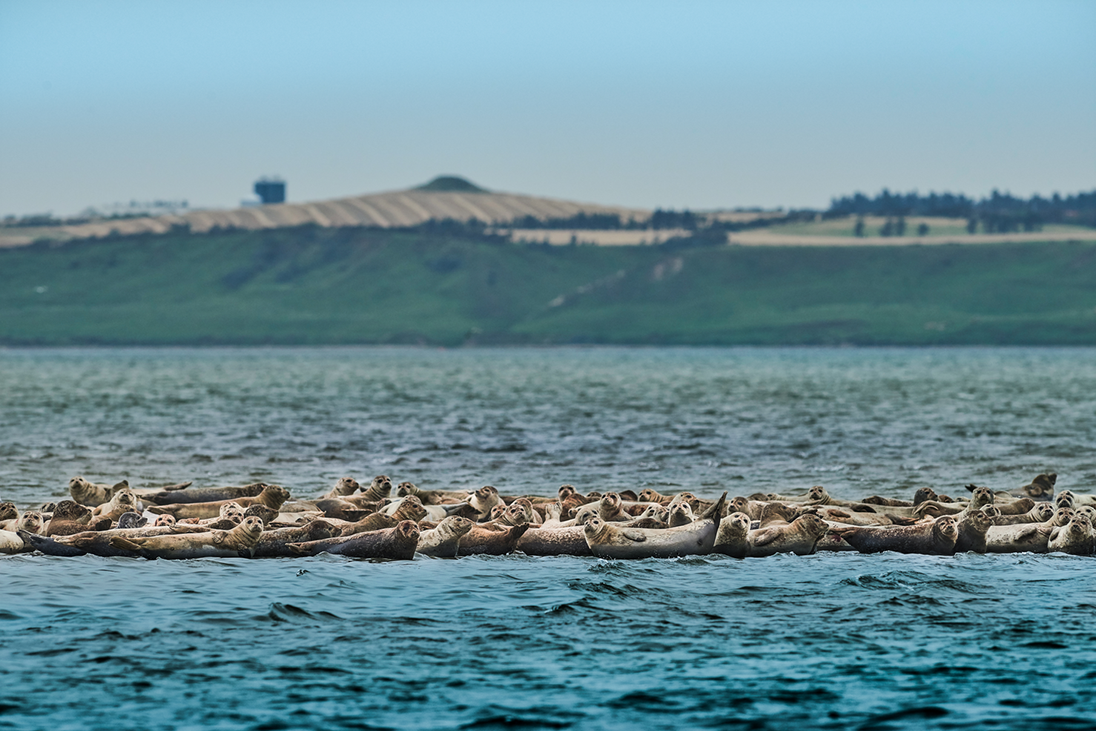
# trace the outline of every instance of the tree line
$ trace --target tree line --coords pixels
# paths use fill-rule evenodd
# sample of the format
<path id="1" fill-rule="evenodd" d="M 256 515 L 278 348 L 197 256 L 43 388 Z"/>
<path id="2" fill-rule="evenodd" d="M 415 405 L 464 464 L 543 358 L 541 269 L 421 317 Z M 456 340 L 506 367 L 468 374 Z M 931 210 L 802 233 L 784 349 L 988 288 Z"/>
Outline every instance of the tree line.
<path id="1" fill-rule="evenodd" d="M 927 196 L 916 193 L 893 193 L 885 188 L 873 198 L 859 192 L 831 200 L 830 208 L 822 214 L 825 219 L 853 215 L 862 216 L 869 215 L 897 219 L 908 216 L 966 218 L 968 231 L 974 233 L 980 226 L 986 233 L 1001 233 L 1024 230 L 1034 231 L 1049 223 L 1059 223 L 1096 226 L 1096 190 L 1063 196 L 1056 192 L 1048 198 L 1037 195 L 1025 199 L 994 189 L 990 195 L 979 200 L 960 194 L 930 192 Z"/>

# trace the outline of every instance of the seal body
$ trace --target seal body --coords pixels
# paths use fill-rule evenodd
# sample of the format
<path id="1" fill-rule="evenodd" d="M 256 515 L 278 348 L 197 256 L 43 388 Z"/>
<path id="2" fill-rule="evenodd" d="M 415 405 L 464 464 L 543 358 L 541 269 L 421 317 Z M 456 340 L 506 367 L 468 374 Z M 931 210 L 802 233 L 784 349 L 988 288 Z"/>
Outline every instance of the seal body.
<path id="1" fill-rule="evenodd" d="M 365 533 L 361 533 L 348 537 L 342 537 L 292 544 L 288 544 L 301 555 L 315 555 L 319 553 L 329 553 L 360 558 L 403 560 L 413 559 L 420 534 L 417 524 L 411 521 L 402 521 L 396 527 Z"/>
<path id="2" fill-rule="evenodd" d="M 746 513 L 736 512 L 722 519 L 713 548 L 714 551 L 737 558 L 745 558 L 749 552 L 748 534 L 752 520 Z"/>
<path id="3" fill-rule="evenodd" d="M 893 551 L 901 553 L 939 555 L 953 555 L 958 534 L 958 523 L 952 516 L 942 516 L 931 522 L 919 523 L 911 526 L 869 527 L 858 527 L 833 530 L 861 553 L 876 553 L 886 551 Z"/>
<path id="4" fill-rule="evenodd" d="M 172 490 L 161 490 L 141 495 L 142 500 L 147 503 L 158 505 L 199 503 L 206 502 L 218 502 L 258 496 L 267 485 L 261 483 L 256 483 L 244 486 L 237 486 L 206 488 L 187 488 Z"/>
<path id="5" fill-rule="evenodd" d="M 416 551 L 424 555 L 442 558 L 452 558 L 458 555 L 460 539 L 473 529 L 473 521 L 460 516 L 448 516 L 441 520 L 435 528 L 421 532 Z"/>
<path id="6" fill-rule="evenodd" d="M 785 525 L 775 525 L 750 532 L 747 537 L 749 549 L 748 555 L 752 557 L 761 557 L 790 552 L 799 555 L 808 555 L 814 552 L 817 542 L 828 530 L 825 521 L 813 514 L 806 514 Z"/>
<path id="7" fill-rule="evenodd" d="M 461 539 L 459 547 L 459 555 L 505 555 L 515 550 L 520 539 L 532 526 L 527 523 L 500 530 L 491 530 L 477 525 Z"/>
<path id="8" fill-rule="evenodd" d="M 109 542 L 116 548 L 130 550 L 132 554 L 149 558 L 182 559 L 209 557 L 229 557 L 250 556 L 250 549 L 254 546 L 263 531 L 262 520 L 254 515 L 243 519 L 240 524 L 228 531 L 217 530 L 199 533 L 166 535 L 138 538 L 112 537 Z"/>
<path id="9" fill-rule="evenodd" d="M 555 527 L 533 528 L 526 532 L 517 543 L 516 549 L 530 556 L 555 556 L 562 555 L 585 556 L 591 555 L 591 551 L 585 537 L 584 526 L 578 525 L 567 527 Z"/>
<path id="10" fill-rule="evenodd" d="M 655 558 L 668 558 L 695 555 L 706 555 L 712 552 L 718 532 L 726 497 L 725 492 L 711 512 L 712 517 L 695 521 L 687 525 L 662 529 L 651 529 L 618 527 L 594 515 L 584 526 L 585 537 L 593 555 L 604 558 L 632 559 Z"/>

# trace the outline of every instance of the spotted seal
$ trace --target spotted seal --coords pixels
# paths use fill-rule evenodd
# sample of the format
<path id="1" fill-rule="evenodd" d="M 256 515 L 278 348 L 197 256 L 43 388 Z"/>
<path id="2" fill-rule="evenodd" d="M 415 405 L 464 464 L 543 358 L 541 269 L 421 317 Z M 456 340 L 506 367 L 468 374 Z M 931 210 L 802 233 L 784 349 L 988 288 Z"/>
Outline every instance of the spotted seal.
<path id="1" fill-rule="evenodd" d="M 421 531 L 416 551 L 424 555 L 442 558 L 452 558 L 458 555 L 460 541 L 474 526 L 472 520 L 459 516 L 448 516 L 440 521 L 435 528 Z"/>
<path id="2" fill-rule="evenodd" d="M 814 552 L 816 543 L 828 530 L 825 521 L 813 514 L 805 514 L 786 524 L 774 525 L 750 532 L 747 536 L 749 548 L 748 553 L 749 557 L 765 557 L 780 553 L 794 553 L 798 555 L 808 555 Z"/>
<path id="3" fill-rule="evenodd" d="M 113 485 L 92 483 L 81 476 L 71 478 L 69 485 L 70 494 L 75 502 L 90 507 L 96 507 L 108 502 L 117 491 L 130 488 L 127 479 Z"/>
<path id="4" fill-rule="evenodd" d="M 245 509 L 254 504 L 262 504 L 276 510 L 280 508 L 290 497 L 289 491 L 279 485 L 267 485 L 256 497 L 243 497 L 230 500 L 193 503 L 179 503 L 149 506 L 148 510 L 155 514 L 173 514 L 177 519 L 194 518 L 200 519 L 218 517 L 222 506 L 230 502 L 235 502 Z"/>
<path id="5" fill-rule="evenodd" d="M 1076 555 L 1091 555 L 1096 552 L 1096 536 L 1087 516 L 1076 513 L 1067 525 L 1053 528 L 1048 539 L 1048 551 L 1066 553 Z"/>
<path id="6" fill-rule="evenodd" d="M 515 550 L 520 540 L 532 527 L 529 523 L 519 525 L 503 529 L 491 530 L 478 525 L 473 527 L 461 540 L 458 549 L 458 554 L 462 556 L 473 555 L 502 555 L 510 553 Z"/>
<path id="7" fill-rule="evenodd" d="M 141 500 L 146 503 L 156 505 L 186 504 L 195 503 L 218 502 L 258 496 L 268 486 L 264 483 L 253 483 L 248 485 L 205 488 L 192 488 L 166 489 L 145 493 L 140 495 Z"/>
<path id="8" fill-rule="evenodd" d="M 112 536 L 109 543 L 116 548 L 123 549 L 145 558 L 184 559 L 208 557 L 249 557 L 251 549 L 259 539 L 263 530 L 262 520 L 254 515 L 243 519 L 240 524 L 228 531 L 216 530 L 199 533 L 177 534 L 128 538 L 120 536 Z"/>
<path id="9" fill-rule="evenodd" d="M 70 535 L 89 530 L 92 514 L 92 509 L 71 500 L 63 500 L 57 503 L 50 519 L 42 534 L 48 537 Z"/>
<path id="10" fill-rule="evenodd" d="M 584 556 L 592 555 L 586 540 L 583 524 L 566 527 L 546 527 L 530 529 L 523 535 L 517 543 L 516 550 L 531 556 L 556 556 L 561 555 Z"/>
<path id="11" fill-rule="evenodd" d="M 928 522 L 923 522 L 908 526 L 835 528 L 831 530 L 862 553 L 876 553 L 884 551 L 893 551 L 902 553 L 938 555 L 953 555 L 959 532 L 958 523 L 953 516 L 943 516 Z"/>
<path id="12" fill-rule="evenodd" d="M 330 522 L 320 519 L 316 519 L 303 526 L 270 530 L 265 529 L 250 551 L 252 558 L 287 557 L 299 555 L 296 551 L 289 548 L 290 543 L 302 543 L 333 538 L 339 536 L 339 528 Z"/>
<path id="13" fill-rule="evenodd" d="M 651 558 L 667 558 L 691 555 L 705 555 L 712 552 L 718 532 L 726 499 L 725 492 L 709 511 L 710 517 L 703 518 L 687 525 L 662 529 L 650 529 L 617 527 L 594 515 L 584 526 L 585 537 L 593 555 L 604 558 L 634 559 Z"/>
<path id="14" fill-rule="evenodd" d="M 413 558 L 420 535 L 420 530 L 417 524 L 411 521 L 401 521 L 395 527 L 374 531 L 355 534 L 351 536 L 288 544 L 289 548 L 301 555 L 316 555 L 320 553 L 328 553 L 360 558 L 403 560 L 409 560 Z"/>
<path id="15" fill-rule="evenodd" d="M 749 552 L 749 542 L 747 538 L 752 520 L 747 514 L 740 512 L 735 512 L 721 520 L 716 540 L 712 551 L 737 558 L 745 558 Z"/>

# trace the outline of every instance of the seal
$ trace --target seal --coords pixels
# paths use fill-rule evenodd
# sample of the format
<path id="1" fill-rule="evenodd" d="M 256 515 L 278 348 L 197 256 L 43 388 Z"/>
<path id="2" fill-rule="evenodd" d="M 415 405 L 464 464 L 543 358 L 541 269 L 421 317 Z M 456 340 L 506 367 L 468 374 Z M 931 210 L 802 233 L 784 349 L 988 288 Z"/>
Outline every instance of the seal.
<path id="1" fill-rule="evenodd" d="M 127 512 L 119 517 L 116 528 L 121 529 L 131 529 L 144 527 L 147 523 L 147 519 L 143 518 L 140 513 L 132 512 Z"/>
<path id="2" fill-rule="evenodd" d="M 279 557 L 290 557 L 300 555 L 288 547 L 290 543 L 301 543 L 327 539 L 339 536 L 339 528 L 330 522 L 318 519 L 310 522 L 303 526 L 264 531 L 250 551 L 251 557 L 256 558 Z"/>
<path id="3" fill-rule="evenodd" d="M 458 550 L 458 555 L 464 556 L 473 555 L 503 555 L 514 551 L 521 538 L 532 526 L 528 523 L 511 527 L 493 530 L 477 525 L 462 538 Z"/>
<path id="4" fill-rule="evenodd" d="M 385 475 L 379 475 L 374 477 L 369 488 L 362 493 L 357 499 L 363 502 L 372 502 L 384 500 L 389 497 L 392 489 L 391 479 Z"/>
<path id="5" fill-rule="evenodd" d="M 584 526 L 580 525 L 576 525 L 568 527 L 543 527 L 530 529 L 521 537 L 515 549 L 530 556 L 557 556 L 561 555 L 584 556 L 591 556 L 591 551 L 585 537 Z"/>
<path id="6" fill-rule="evenodd" d="M 1048 540 L 1048 551 L 1065 553 L 1075 555 L 1091 555 L 1096 552 L 1096 536 L 1086 515 L 1075 514 L 1067 525 L 1053 528 Z"/>
<path id="7" fill-rule="evenodd" d="M 228 531 L 215 530 L 201 533 L 177 534 L 136 538 L 112 536 L 110 542 L 112 546 L 146 558 L 183 559 L 210 557 L 250 557 L 250 550 L 258 540 L 263 530 L 262 520 L 254 515 L 242 520 L 240 524 Z"/>
<path id="8" fill-rule="evenodd" d="M 1024 523 L 1008 525 L 996 525 L 989 528 L 986 535 L 987 553 L 1013 553 L 1020 552 L 1047 553 L 1050 534 L 1056 526 L 1052 519 L 1041 523 Z M 1044 506 L 1050 503 L 1039 503 Z"/>
<path id="9" fill-rule="evenodd" d="M 409 560 L 413 558 L 420 535 L 419 526 L 413 521 L 401 521 L 395 527 L 343 537 L 288 544 L 289 548 L 301 555 L 316 555 L 320 553 L 328 553 L 359 558 L 402 560 Z"/>
<path id="10" fill-rule="evenodd" d="M 750 557 L 762 557 L 789 552 L 799 555 L 808 555 L 814 552 L 818 541 L 828 530 L 827 524 L 816 515 L 808 513 L 797 518 L 789 524 L 775 525 L 750 532 L 747 537 Z"/>
<path id="11" fill-rule="evenodd" d="M 232 500 L 192 503 L 179 503 L 149 506 L 148 510 L 155 514 L 173 514 L 177 520 L 188 518 L 197 518 L 201 519 L 219 517 L 221 507 L 230 502 L 235 502 L 245 509 L 256 503 L 265 505 L 277 511 L 290 497 L 289 491 L 283 487 L 275 485 L 266 485 L 262 491 L 256 497 L 245 497 Z"/>
<path id="12" fill-rule="evenodd" d="M 1030 483 L 1019 488 L 1010 494 L 1018 496 L 1026 496 L 1038 502 L 1051 502 L 1054 497 L 1054 492 L 1057 475 L 1054 473 L 1044 473 L 1036 476 Z"/>
<path id="13" fill-rule="evenodd" d="M 374 513 L 358 521 L 342 527 L 341 532 L 341 537 L 348 537 L 356 534 L 392 528 L 398 525 L 402 521 L 408 521 L 417 522 L 426 517 L 426 510 L 414 495 L 403 499 L 399 506 L 392 515 L 387 515 L 381 512 Z"/>
<path id="14" fill-rule="evenodd" d="M 958 520 L 958 533 L 955 545 L 955 553 L 967 552 L 986 553 L 987 549 L 987 531 L 993 524 L 993 520 L 984 509 L 997 510 L 996 506 L 988 505 L 981 509 L 968 512 Z"/>
<path id="15" fill-rule="evenodd" d="M 711 516 L 682 526 L 663 529 L 650 529 L 618 527 L 594 515 L 584 526 L 585 537 L 593 555 L 604 558 L 634 559 L 651 558 L 667 558 L 691 555 L 704 555 L 712 553 L 726 500 L 726 492 L 720 498 L 708 512 Z"/>
<path id="16" fill-rule="evenodd" d="M 321 496 L 320 499 L 335 499 L 347 496 L 352 494 L 360 489 L 360 485 L 353 477 L 343 477 L 338 480 L 333 488 Z"/>
<path id="17" fill-rule="evenodd" d="M 1037 502 L 1033 508 L 1026 513 L 1018 515 L 1002 515 L 996 519 L 995 524 L 997 526 L 1024 524 L 1041 523 L 1045 522 L 1053 517 L 1055 509 L 1052 503 L 1048 502 Z"/>
<path id="18" fill-rule="evenodd" d="M 51 537 L 74 534 L 89 530 L 88 524 L 91 522 L 92 510 L 71 500 L 62 500 L 56 505 L 52 515 L 42 534 Z"/>
<path id="19" fill-rule="evenodd" d="M 0 502 L 0 529 L 6 529 L 5 524 L 9 521 L 14 521 L 18 519 L 18 511 L 13 502 Z"/>
<path id="20" fill-rule="evenodd" d="M 671 528 L 683 526 L 691 524 L 695 520 L 695 516 L 689 503 L 684 501 L 675 503 L 671 503 L 668 509 L 669 514 L 668 525 Z"/>
<path id="21" fill-rule="evenodd" d="M 147 504 L 161 505 L 218 502 L 258 496 L 266 488 L 266 483 L 254 483 L 249 485 L 206 488 L 182 488 L 176 489 L 168 488 L 139 495 L 142 499 Z"/>
<path id="22" fill-rule="evenodd" d="M 860 552 L 868 554 L 889 551 L 911 554 L 946 555 L 953 555 L 959 532 L 958 523 L 953 516 L 942 516 L 930 522 L 923 522 L 907 526 L 834 528 L 830 529 Z"/>
<path id="23" fill-rule="evenodd" d="M 127 479 L 113 485 L 92 483 L 80 476 L 71 479 L 69 485 L 70 494 L 75 502 L 90 507 L 96 507 L 109 501 L 116 491 L 130 488 Z"/>
<path id="24" fill-rule="evenodd" d="M 22 552 L 28 550 L 26 545 L 17 532 L 0 529 L 0 554 L 5 554 L 9 555 Z"/>
<path id="25" fill-rule="evenodd" d="M 441 558 L 454 558 L 458 555 L 459 543 L 462 537 L 472 530 L 474 525 L 472 521 L 460 516 L 448 516 L 440 521 L 435 528 L 421 532 L 416 551 L 424 555 Z"/>
<path id="26" fill-rule="evenodd" d="M 752 520 L 746 513 L 736 512 L 722 519 L 712 551 L 737 558 L 745 558 L 749 552 L 749 542 L 747 538 Z"/>
<path id="27" fill-rule="evenodd" d="M 114 493 L 109 501 L 92 509 L 91 519 L 108 518 L 113 522 L 117 520 L 123 513 L 139 510 L 138 500 L 134 493 L 127 488 L 122 488 Z"/>

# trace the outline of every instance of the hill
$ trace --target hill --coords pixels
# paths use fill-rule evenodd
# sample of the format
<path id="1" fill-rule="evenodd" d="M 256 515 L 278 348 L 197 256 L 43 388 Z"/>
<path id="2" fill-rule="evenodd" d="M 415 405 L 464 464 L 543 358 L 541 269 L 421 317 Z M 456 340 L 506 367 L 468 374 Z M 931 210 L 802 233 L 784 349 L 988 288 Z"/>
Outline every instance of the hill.
<path id="1" fill-rule="evenodd" d="M 966 246 L 754 247 L 711 245 L 701 239 L 675 238 L 662 245 L 605 247 L 516 244 L 472 230 L 397 230 L 307 227 L 200 234 L 149 234 L 0 249 L 0 344 L 251 344 L 432 343 L 831 344 L 1096 344 L 1096 243 L 1027 243 Z"/>

